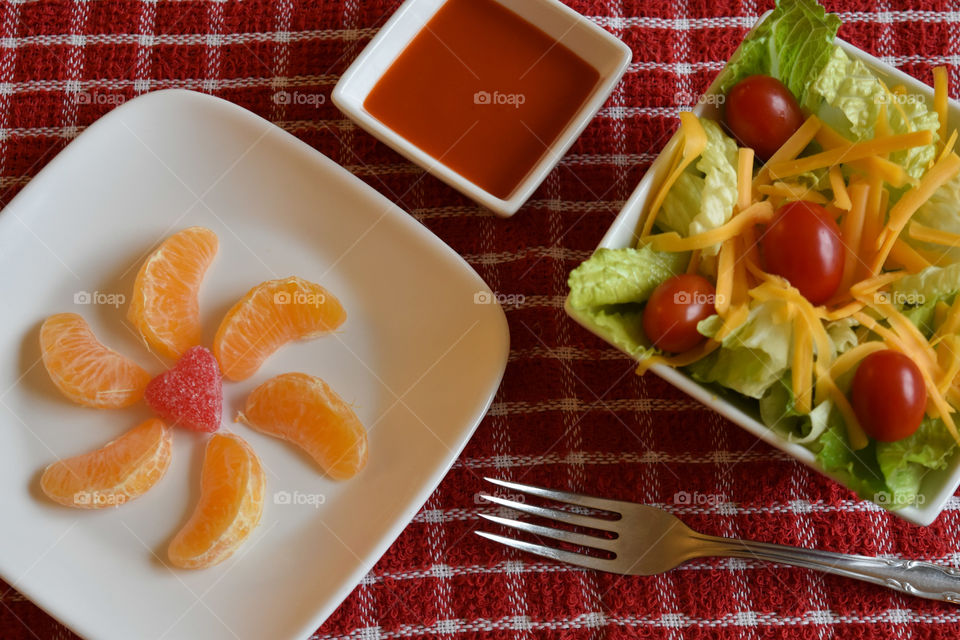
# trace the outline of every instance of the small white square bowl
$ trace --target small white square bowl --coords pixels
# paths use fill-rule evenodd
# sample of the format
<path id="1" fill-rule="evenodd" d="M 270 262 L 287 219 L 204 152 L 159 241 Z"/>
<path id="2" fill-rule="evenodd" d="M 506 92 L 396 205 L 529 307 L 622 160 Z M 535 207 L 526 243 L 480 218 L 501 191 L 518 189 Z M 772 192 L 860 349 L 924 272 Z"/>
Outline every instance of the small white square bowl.
<path id="1" fill-rule="evenodd" d="M 502 217 L 512 216 L 533 193 L 559 161 L 604 103 L 625 71 L 632 57 L 630 48 L 614 36 L 556 0 L 496 0 L 501 4 L 560 42 L 598 71 L 600 78 L 589 97 L 534 167 L 506 199 L 495 196 L 437 160 L 375 118 L 364 107 L 364 102 L 373 88 L 407 46 L 448 0 L 406 0 L 343 75 L 333 91 L 332 100 L 339 109 L 359 126 L 410 160 L 460 192 Z"/>
<path id="2" fill-rule="evenodd" d="M 682 371 L 662 365 L 654 365 L 650 370 L 679 389 L 726 417 L 755 436 L 841 484 L 840 479 L 824 471 L 816 463 L 814 454 L 802 445 L 791 443 L 763 424 L 756 410 L 751 408 L 746 402 L 741 405 L 717 396 L 714 390 L 697 382 Z M 648 210 L 657 187 L 667 176 L 670 159 L 680 143 L 679 139 L 675 134 L 648 170 L 599 244 L 597 248 L 623 248 L 636 246 L 638 229 Z M 918 499 L 918 504 L 890 511 L 903 519 L 925 527 L 934 521 L 960 486 L 960 452 L 953 457 L 946 469 L 930 472 L 924 477 Z M 836 41 L 848 55 L 861 61 L 891 87 L 903 84 L 909 92 L 926 96 L 932 105 L 933 90 L 928 86 L 848 43 L 838 39 Z M 718 101 L 709 99 L 719 93 L 716 80 L 692 112 L 699 116 L 719 119 Z M 960 105 L 952 99 L 949 103 L 949 128 L 960 128 Z M 570 304 L 568 298 L 565 308 L 568 315 L 587 329 L 593 332 L 588 322 Z"/>

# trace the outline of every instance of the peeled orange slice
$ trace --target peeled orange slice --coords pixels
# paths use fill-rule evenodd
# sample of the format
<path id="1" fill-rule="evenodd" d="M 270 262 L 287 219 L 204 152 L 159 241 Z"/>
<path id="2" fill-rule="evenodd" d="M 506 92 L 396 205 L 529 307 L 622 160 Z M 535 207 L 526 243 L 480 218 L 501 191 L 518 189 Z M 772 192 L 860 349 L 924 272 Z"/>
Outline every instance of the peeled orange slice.
<path id="1" fill-rule="evenodd" d="M 202 227 L 191 227 L 170 236 L 146 259 L 135 280 L 128 317 L 148 345 L 164 356 L 178 359 L 188 348 L 200 344 L 202 331 L 200 321 L 198 294 L 204 274 L 217 253 L 218 239 L 214 232 Z"/>
<path id="2" fill-rule="evenodd" d="M 41 489 L 53 501 L 66 506 L 85 509 L 95 509 L 121 505 L 140 496 L 154 486 L 165 474 L 170 464 L 172 439 L 170 429 L 159 419 L 149 419 L 98 450 L 53 463 L 41 475 Z"/>
<path id="3" fill-rule="evenodd" d="M 366 465 L 368 454 L 366 430 L 350 406 L 320 378 L 301 373 L 287 373 L 268 380 L 253 391 L 247 399 L 245 410 L 238 415 L 237 419 L 260 432 L 287 440 L 301 447 L 334 479 L 346 479 L 356 474 Z"/>
<path id="4" fill-rule="evenodd" d="M 265 485 L 265 477 L 259 460 L 252 448 L 241 438 L 232 434 L 219 433 L 212 436 L 207 446 L 201 474 L 201 491 L 199 501 L 191 517 L 170 543 L 168 553 L 171 564 L 183 568 L 205 568 L 223 561 L 233 554 L 259 523 L 262 513 Z"/>
<path id="5" fill-rule="evenodd" d="M 215 336 L 213 351 L 220 364 L 221 371 L 227 379 L 238 381 L 250 378 L 271 354 L 290 341 L 317 337 L 330 332 L 342 324 L 346 318 L 346 313 L 339 301 L 321 286 L 296 277 L 263 282 L 252 289 L 227 312 Z"/>
<path id="6" fill-rule="evenodd" d="M 131 360 L 101 344 L 83 318 L 75 313 L 62 313 L 50 317 L 42 324 L 40 332 L 40 343 L 43 362 L 53 382 L 66 397 L 81 405 L 97 408 L 117 408 L 129 406 L 140 400 L 151 377 L 145 370 Z"/>

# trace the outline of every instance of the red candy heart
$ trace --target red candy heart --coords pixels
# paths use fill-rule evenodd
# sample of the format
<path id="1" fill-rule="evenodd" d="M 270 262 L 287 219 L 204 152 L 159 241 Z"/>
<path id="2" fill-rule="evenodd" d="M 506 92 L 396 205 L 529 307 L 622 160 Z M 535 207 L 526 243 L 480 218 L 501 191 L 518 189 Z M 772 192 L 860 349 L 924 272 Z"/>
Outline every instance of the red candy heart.
<path id="1" fill-rule="evenodd" d="M 222 412 L 222 388 L 221 375 L 217 361 L 209 349 L 197 345 L 186 351 L 174 367 L 153 379 L 146 388 L 144 396 L 147 403 L 160 417 L 177 425 L 203 432 L 215 432 L 220 428 Z"/>

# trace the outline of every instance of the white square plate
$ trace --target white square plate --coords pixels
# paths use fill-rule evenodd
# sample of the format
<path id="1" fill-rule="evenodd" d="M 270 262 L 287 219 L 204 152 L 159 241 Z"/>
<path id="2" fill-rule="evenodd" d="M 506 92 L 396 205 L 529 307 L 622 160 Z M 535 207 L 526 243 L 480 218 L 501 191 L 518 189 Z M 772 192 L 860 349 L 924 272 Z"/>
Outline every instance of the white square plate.
<path id="1" fill-rule="evenodd" d="M 698 383 L 681 371 L 657 364 L 650 369 L 662 378 L 737 424 L 758 438 L 789 454 L 818 471 L 840 482 L 837 478 L 819 468 L 811 451 L 801 445 L 790 443 L 761 423 L 757 410 L 751 410 L 746 404 L 739 406 L 717 396 L 714 390 Z M 648 210 L 657 187 L 666 177 L 672 152 L 680 142 L 674 135 L 648 170 L 601 241 L 598 248 L 622 248 L 636 246 L 637 238 L 636 232 Z M 896 515 L 908 521 L 924 526 L 933 522 L 960 485 L 960 455 L 955 455 L 946 469 L 928 473 L 924 478 L 919 496 L 920 504 L 891 511 Z M 860 60 L 891 87 L 902 83 L 909 92 L 926 96 L 932 105 L 934 91 L 928 86 L 846 42 L 835 40 L 851 58 Z M 719 119 L 717 100 L 701 99 L 693 112 L 699 116 Z M 949 106 L 949 128 L 960 128 L 960 104 L 951 100 Z M 590 331 L 590 323 L 580 317 L 567 301 L 566 311 L 572 318 Z M 718 94 L 715 81 L 705 94 L 705 98 Z"/>
<path id="2" fill-rule="evenodd" d="M 410 43 L 448 0 L 406 0 L 341 77 L 332 94 L 332 100 L 341 111 L 361 127 L 405 157 L 468 197 L 503 217 L 512 216 L 529 198 L 587 126 L 609 96 L 629 65 L 632 55 L 631 49 L 614 36 L 557 0 L 496 0 L 501 4 L 564 45 L 598 71 L 601 76 L 592 92 L 565 128 L 523 180 L 506 199 L 495 196 L 441 163 L 388 127 L 365 109 L 364 102 L 376 84 Z"/>
<path id="3" fill-rule="evenodd" d="M 498 304 L 475 304 L 475 293 L 490 290 L 459 256 L 407 214 L 323 155 L 256 115 L 220 99 L 185 91 L 163 91 L 142 96 L 96 122 L 46 167 L 0 215 L 0 299 L 5 307 L 0 323 L 0 529 L 0 576 L 82 636 L 101 639 L 162 638 L 305 638 L 319 626 L 392 543 L 449 469 L 491 403 L 507 361 L 509 337 L 505 317 Z M 172 570 L 165 565 L 166 545 L 194 508 L 205 436 L 177 429 L 172 464 L 165 478 L 145 496 L 119 508 L 87 513 L 54 505 L 38 492 L 39 472 L 54 459 L 97 448 L 150 415 L 145 406 L 102 412 L 75 406 L 58 395 L 39 360 L 38 327 L 46 315 L 67 310 L 83 314 L 101 340 L 158 374 L 166 364 L 149 354 L 125 323 L 125 305 L 79 304 L 85 297 L 109 302 L 113 293 L 128 296 L 143 255 L 171 232 L 193 225 L 209 226 L 220 237 L 220 250 L 200 292 L 205 344 L 210 345 L 220 319 L 232 303 L 260 281 L 294 275 L 322 283 L 342 300 L 349 317 L 336 335 L 284 346 L 249 381 L 224 384 L 224 428 L 242 435 L 261 456 L 268 478 L 263 522 L 236 555 L 219 566 L 201 571 Z M 320 375 L 353 405 L 370 432 L 370 463 L 356 478 L 340 483 L 325 478 L 298 449 L 231 422 L 247 393 L 270 377 L 291 370 Z"/>

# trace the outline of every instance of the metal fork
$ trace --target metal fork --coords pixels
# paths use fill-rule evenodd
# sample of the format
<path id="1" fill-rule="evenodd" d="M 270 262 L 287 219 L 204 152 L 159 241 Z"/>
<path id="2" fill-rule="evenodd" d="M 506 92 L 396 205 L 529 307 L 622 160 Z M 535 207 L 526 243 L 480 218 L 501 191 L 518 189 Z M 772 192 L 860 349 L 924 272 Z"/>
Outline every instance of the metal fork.
<path id="1" fill-rule="evenodd" d="M 480 495 L 490 502 L 538 517 L 616 535 L 610 538 L 558 529 L 493 515 L 479 514 L 487 520 L 546 538 L 558 540 L 581 547 L 609 552 L 613 558 L 602 558 L 505 537 L 484 531 L 475 531 L 480 536 L 533 554 L 592 569 L 627 575 L 652 575 L 669 570 L 690 559 L 711 556 L 751 558 L 817 570 L 860 580 L 924 598 L 960 604 L 960 570 L 921 561 L 880 558 L 807 549 L 774 544 L 705 535 L 692 530 L 672 514 L 651 506 L 578 494 L 490 478 L 485 480 L 510 490 L 579 507 L 607 512 L 618 517 L 610 519 L 533 505 L 492 495 Z"/>

